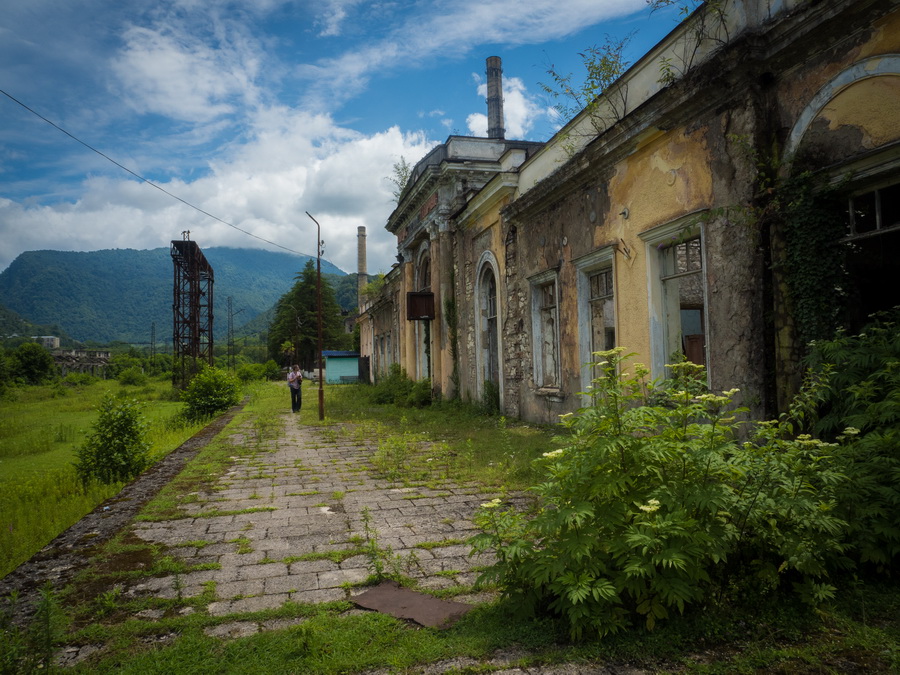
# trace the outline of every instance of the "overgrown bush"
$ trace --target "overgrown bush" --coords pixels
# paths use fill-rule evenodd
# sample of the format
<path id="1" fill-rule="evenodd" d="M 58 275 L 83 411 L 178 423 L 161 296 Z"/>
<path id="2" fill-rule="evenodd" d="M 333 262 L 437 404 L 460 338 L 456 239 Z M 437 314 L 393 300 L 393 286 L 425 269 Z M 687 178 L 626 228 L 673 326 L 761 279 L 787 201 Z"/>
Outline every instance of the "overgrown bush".
<path id="1" fill-rule="evenodd" d="M 9 369 L 11 378 L 32 385 L 41 384 L 54 378 L 57 374 L 57 368 L 50 352 L 41 345 L 34 342 L 20 344 L 13 352 L 9 360 Z"/>
<path id="2" fill-rule="evenodd" d="M 99 415 L 84 443 L 76 451 L 75 469 L 80 479 L 85 483 L 94 480 L 107 484 L 128 480 L 139 474 L 147 466 L 149 445 L 146 439 L 147 425 L 140 414 L 137 402 L 133 400 L 118 400 L 108 393 L 99 404 Z"/>
<path id="3" fill-rule="evenodd" d="M 181 398 L 185 404 L 184 415 L 189 421 L 198 421 L 208 418 L 233 406 L 240 402 L 241 385 L 237 377 L 223 370 L 205 366 L 191 381 L 188 386 L 182 393 Z"/>
<path id="4" fill-rule="evenodd" d="M 137 386 L 144 386 L 149 380 L 148 376 L 144 373 L 140 367 L 136 366 L 131 366 L 120 371 L 117 377 L 117 381 L 122 385 Z"/>
<path id="5" fill-rule="evenodd" d="M 393 404 L 402 407 L 425 407 L 431 405 L 433 399 L 432 392 L 431 380 L 427 378 L 416 381 L 412 380 L 399 364 L 392 364 L 387 375 L 378 379 L 372 389 L 371 399 L 374 403 L 383 404 Z"/>
<path id="6" fill-rule="evenodd" d="M 274 360 L 270 359 L 263 366 L 263 375 L 266 380 L 274 381 L 282 379 L 282 374 L 281 369 Z"/>
<path id="7" fill-rule="evenodd" d="M 819 400 L 820 417 L 815 430 L 847 446 L 841 456 L 840 470 L 849 478 L 839 493 L 838 514 L 850 524 L 850 545 L 861 562 L 888 565 L 900 555 L 900 307 L 888 312 L 881 313 L 858 335 L 852 337 L 840 331 L 833 340 L 812 343 L 809 361 L 813 370 L 829 381 Z"/>
<path id="8" fill-rule="evenodd" d="M 410 390 L 409 394 L 404 401 L 398 403 L 398 405 L 411 407 L 422 408 L 431 405 L 433 399 L 431 379 L 426 378 L 414 382 Z"/>
<path id="9" fill-rule="evenodd" d="M 804 435 L 794 437 L 795 430 L 818 385 L 813 382 L 796 409 L 775 421 L 753 424 L 744 442 L 738 441 L 739 411 L 730 408 L 735 389 L 721 394 L 697 393 L 703 369 L 688 362 L 670 366 L 674 376 L 664 389 L 646 385 L 647 370 L 635 363 L 633 376 L 618 376 L 626 367 L 619 350 L 598 353 L 604 360 L 594 365 L 602 373 L 591 390 L 593 405 L 563 419 L 572 434 L 561 441 L 565 444 L 539 458 L 546 479 L 533 488 L 538 497 L 538 510 L 533 517 L 503 506 L 499 498 L 482 506 L 476 520 L 484 532 L 472 539 L 476 550 L 496 549 L 497 562 L 481 579 L 499 582 L 505 594 L 530 612 L 549 611 L 565 617 L 573 635 L 616 632 L 640 616 L 649 629 L 660 619 L 734 588 L 757 594 L 792 585 L 807 601 L 818 602 L 834 594 L 828 575 L 843 564 L 847 523 L 835 514 L 836 499 L 848 479 L 839 472 L 834 454 L 839 447 Z"/>
<path id="10" fill-rule="evenodd" d="M 265 379 L 264 366 L 263 364 L 242 364 L 237 368 L 236 375 L 243 382 L 248 382 Z"/>
<path id="11" fill-rule="evenodd" d="M 72 373 L 68 373 L 62 380 L 63 385 L 71 387 L 79 387 L 88 386 L 98 381 L 98 378 L 88 373 L 80 373 L 74 372 Z"/>
<path id="12" fill-rule="evenodd" d="M 394 363 L 390 367 L 387 375 L 377 379 L 375 384 L 372 389 L 371 398 L 374 403 L 381 404 L 394 404 L 397 400 L 406 399 L 411 391 L 413 382 L 407 375 L 404 369 L 398 364 Z"/>
<path id="13" fill-rule="evenodd" d="M 274 360 L 270 360 L 263 364 L 255 363 L 247 363 L 239 365 L 236 372 L 237 377 L 243 382 L 247 382 L 261 380 L 278 380 L 282 379 L 282 373 L 280 368 Z"/>

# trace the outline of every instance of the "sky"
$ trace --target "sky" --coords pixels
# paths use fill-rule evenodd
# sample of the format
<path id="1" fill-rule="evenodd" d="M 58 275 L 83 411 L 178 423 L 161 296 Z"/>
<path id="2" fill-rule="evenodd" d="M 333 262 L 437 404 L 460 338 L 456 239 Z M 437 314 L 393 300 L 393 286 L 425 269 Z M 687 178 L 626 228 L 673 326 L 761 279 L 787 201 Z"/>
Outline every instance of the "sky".
<path id="1" fill-rule="evenodd" d="M 388 272 L 396 256 L 396 238 L 383 228 L 395 205 L 391 175 L 401 158 L 412 165 L 450 135 L 487 136 L 485 62 L 490 55 L 502 58 L 506 138 L 546 141 L 564 124 L 541 85 L 552 82 L 548 69 L 580 78 L 584 72 L 579 53 L 612 37 L 632 36 L 624 57 L 632 64 L 676 26 L 671 13 L 649 11 L 646 0 L 159 0 L 139 3 L 116 0 L 11 0 L 0 17 L 0 173 L 0 272 L 24 251 L 164 248 L 187 231 L 202 249 L 217 246 L 266 248 L 316 255 L 316 226 L 307 213 L 321 224 L 325 258 L 347 272 L 356 272 L 357 227 L 366 226 L 368 273 Z"/>

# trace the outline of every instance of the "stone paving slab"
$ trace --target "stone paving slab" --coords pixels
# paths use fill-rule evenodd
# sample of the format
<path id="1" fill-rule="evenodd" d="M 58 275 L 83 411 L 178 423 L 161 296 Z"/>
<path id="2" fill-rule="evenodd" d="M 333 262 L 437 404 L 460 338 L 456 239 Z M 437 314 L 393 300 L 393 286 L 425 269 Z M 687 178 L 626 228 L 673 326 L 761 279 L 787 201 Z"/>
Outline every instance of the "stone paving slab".
<path id="1" fill-rule="evenodd" d="M 234 456 L 232 464 L 208 492 L 197 493 L 197 501 L 183 507 L 188 517 L 162 522 L 134 524 L 133 531 L 141 539 L 174 547 L 171 552 L 191 563 L 218 563 L 219 569 L 155 578 L 136 585 L 131 592 L 164 598 L 197 596 L 215 583 L 216 599 L 207 609 L 214 616 L 276 608 L 289 601 L 317 603 L 348 599 L 366 589 L 358 586 L 373 573 L 368 555 L 357 554 L 342 560 L 323 556 L 358 550 L 365 545 L 367 536 L 374 537 L 381 549 L 425 590 L 472 584 L 477 576 L 476 568 L 493 562 L 490 556 L 470 557 L 470 547 L 463 542 L 477 531 L 471 519 L 479 505 L 497 496 L 494 492 L 480 493 L 473 484 L 456 485 L 444 480 L 440 486 L 406 486 L 377 476 L 370 462 L 376 448 L 355 440 L 341 439 L 335 428 L 301 426 L 295 416 L 284 414 L 284 434 L 248 457 Z M 239 622 L 230 628 L 222 628 L 223 634 L 234 635 L 260 629 L 253 621 L 244 626 Z M 242 511 L 263 508 L 270 510 L 204 517 L 209 511 Z M 239 433 L 229 438 L 234 443 L 251 442 Z"/>

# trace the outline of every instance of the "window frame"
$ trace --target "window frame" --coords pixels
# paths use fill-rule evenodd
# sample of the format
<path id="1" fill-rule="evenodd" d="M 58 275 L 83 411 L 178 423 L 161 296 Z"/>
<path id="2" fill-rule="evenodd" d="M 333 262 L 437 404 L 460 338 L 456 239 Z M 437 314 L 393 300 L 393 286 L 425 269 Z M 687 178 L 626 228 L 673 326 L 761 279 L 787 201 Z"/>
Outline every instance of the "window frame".
<path id="1" fill-rule="evenodd" d="M 501 283 L 498 264 L 495 256 L 489 251 L 484 251 L 478 262 L 475 293 L 476 308 L 475 317 L 476 325 L 475 336 L 476 358 L 476 373 L 475 390 L 480 398 L 483 394 L 488 351 L 490 344 L 486 344 L 483 336 L 488 327 L 486 313 L 487 309 L 484 305 L 485 290 L 484 285 L 485 276 L 489 271 L 492 275 L 495 287 L 495 336 L 497 348 L 497 374 L 501 408 L 503 404 L 504 390 L 504 379 L 503 344 L 501 326 L 501 318 L 503 310 L 501 299 Z"/>
<path id="2" fill-rule="evenodd" d="M 611 246 L 607 246 L 574 260 L 573 264 L 577 271 L 576 284 L 578 307 L 579 356 L 581 367 L 582 392 L 587 392 L 595 376 L 588 364 L 594 361 L 592 346 L 591 305 L 592 298 L 591 285 L 591 276 L 609 269 L 611 276 L 613 307 L 613 322 L 618 344 L 618 309 L 617 305 L 618 287 L 616 278 L 615 249 Z M 589 403 L 588 396 L 585 403 Z"/>
<path id="3" fill-rule="evenodd" d="M 670 338 L 668 334 L 664 285 L 664 281 L 691 274 L 700 273 L 704 313 L 706 378 L 709 383 L 712 366 L 709 347 L 712 341 L 709 317 L 709 308 L 707 274 L 706 234 L 705 227 L 699 217 L 707 211 L 701 210 L 690 213 L 640 234 L 639 238 L 644 242 L 647 262 L 647 279 L 651 377 L 655 379 L 669 377 L 666 366 L 675 349 L 670 347 Z M 696 238 L 700 239 L 700 253 L 701 269 L 697 272 L 688 272 L 681 274 L 664 274 L 664 251 L 672 245 Z"/>
<path id="4" fill-rule="evenodd" d="M 558 270 L 551 269 L 528 278 L 531 295 L 533 379 L 539 389 L 559 390 L 561 385 L 560 349 L 559 326 L 560 319 L 559 310 L 559 279 Z M 554 381 L 548 383 L 544 367 L 544 358 L 541 348 L 544 341 L 544 334 L 542 317 L 544 289 L 552 283 L 554 287 L 555 310 L 554 333 L 551 337 L 555 352 L 556 371 L 553 375 Z"/>

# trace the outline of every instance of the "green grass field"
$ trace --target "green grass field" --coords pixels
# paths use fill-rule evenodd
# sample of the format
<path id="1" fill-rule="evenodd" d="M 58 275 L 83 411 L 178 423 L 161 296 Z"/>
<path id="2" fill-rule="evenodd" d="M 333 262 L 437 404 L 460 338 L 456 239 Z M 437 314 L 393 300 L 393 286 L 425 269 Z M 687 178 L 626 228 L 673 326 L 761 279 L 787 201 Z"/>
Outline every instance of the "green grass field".
<path id="1" fill-rule="evenodd" d="M 142 401 L 143 413 L 147 420 L 152 461 L 158 459 L 177 447 L 198 430 L 199 426 L 172 425 L 172 420 L 182 406 L 171 399 L 171 384 L 159 381 L 141 388 L 125 387 L 113 381 L 101 381 L 87 386 L 71 387 L 53 385 L 15 389 L 7 399 L 0 400 L 0 576 L 7 574 L 104 500 L 121 490 L 122 484 L 82 486 L 77 479 L 72 465 L 76 449 L 84 440 L 96 418 L 96 407 L 106 392 Z"/>

